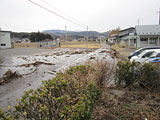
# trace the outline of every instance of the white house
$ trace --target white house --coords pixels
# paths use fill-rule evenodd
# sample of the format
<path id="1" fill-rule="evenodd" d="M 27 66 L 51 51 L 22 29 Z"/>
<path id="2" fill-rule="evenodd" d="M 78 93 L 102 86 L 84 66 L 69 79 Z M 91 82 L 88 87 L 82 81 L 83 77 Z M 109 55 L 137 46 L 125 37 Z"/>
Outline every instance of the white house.
<path id="1" fill-rule="evenodd" d="M 112 44 L 117 43 L 118 43 L 119 39 L 119 34 L 111 34 L 108 40 L 108 42 Z"/>
<path id="2" fill-rule="evenodd" d="M 129 27 L 131 28 L 124 29 L 120 31 L 119 36 L 120 40 L 120 44 L 124 44 L 128 45 L 129 43 L 129 36 L 130 38 L 130 45 L 136 46 L 134 44 L 134 38 L 132 38 L 135 34 L 135 28 L 133 27 Z"/>
<path id="3" fill-rule="evenodd" d="M 31 43 L 30 39 L 26 38 L 23 38 L 22 41 L 22 43 Z"/>
<path id="4" fill-rule="evenodd" d="M 56 41 L 51 40 L 53 41 L 49 40 L 48 40 L 37 42 L 38 47 L 46 48 L 55 47 L 60 47 L 61 46 L 60 39 L 56 39 Z"/>
<path id="5" fill-rule="evenodd" d="M 9 31 L 0 31 L 0 49 L 11 48 L 12 46 L 10 33 L 12 32 Z"/>
<path id="6" fill-rule="evenodd" d="M 106 37 L 104 36 L 98 36 L 97 40 L 95 41 L 100 42 L 106 42 Z"/>

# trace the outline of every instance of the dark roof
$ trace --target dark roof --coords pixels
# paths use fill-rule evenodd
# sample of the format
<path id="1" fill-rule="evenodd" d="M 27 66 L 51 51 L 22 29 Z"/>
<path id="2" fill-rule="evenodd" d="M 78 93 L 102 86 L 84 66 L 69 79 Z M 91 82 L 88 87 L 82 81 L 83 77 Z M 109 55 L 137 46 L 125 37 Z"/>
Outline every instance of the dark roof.
<path id="1" fill-rule="evenodd" d="M 120 31 L 120 32 L 131 29 L 136 29 L 133 27 L 129 27 L 131 28 L 127 28 Z"/>
<path id="2" fill-rule="evenodd" d="M 140 26 L 136 26 L 136 31 L 137 35 L 160 35 L 160 25 L 138 25 Z"/>
<path id="3" fill-rule="evenodd" d="M 6 31 L 0 30 L 0 32 L 7 32 L 11 33 L 11 31 Z"/>

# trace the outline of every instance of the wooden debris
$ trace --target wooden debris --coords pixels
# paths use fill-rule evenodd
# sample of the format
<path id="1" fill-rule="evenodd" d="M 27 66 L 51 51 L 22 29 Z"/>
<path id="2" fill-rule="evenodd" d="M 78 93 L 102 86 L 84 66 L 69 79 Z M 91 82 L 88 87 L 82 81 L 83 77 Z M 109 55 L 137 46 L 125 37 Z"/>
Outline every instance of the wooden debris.
<path id="1" fill-rule="evenodd" d="M 3 76 L 4 77 L 0 78 L 0 85 L 6 83 L 10 82 L 12 79 L 19 78 L 23 76 L 17 72 L 18 71 L 13 72 L 9 69 Z"/>
<path id="2" fill-rule="evenodd" d="M 37 61 L 33 63 L 24 64 L 16 66 L 17 67 L 27 67 L 34 66 L 38 66 L 42 64 L 47 65 L 54 65 L 56 64 L 43 62 Z"/>
<path id="3" fill-rule="evenodd" d="M 90 57 L 90 59 L 95 59 L 97 57 Z"/>

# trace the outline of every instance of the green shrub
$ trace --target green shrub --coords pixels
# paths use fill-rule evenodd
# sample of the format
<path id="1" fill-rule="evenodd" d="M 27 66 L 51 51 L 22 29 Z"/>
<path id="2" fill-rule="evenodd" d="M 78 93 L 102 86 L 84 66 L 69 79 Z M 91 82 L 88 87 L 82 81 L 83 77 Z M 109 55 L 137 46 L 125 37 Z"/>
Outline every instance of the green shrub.
<path id="1" fill-rule="evenodd" d="M 119 62 L 117 65 L 116 73 L 115 82 L 117 86 L 122 86 L 127 87 L 131 86 L 135 84 L 138 76 L 136 74 L 137 70 L 136 67 L 137 69 L 137 64 L 134 62 L 132 63 L 128 61 L 124 62 Z"/>
<path id="2" fill-rule="evenodd" d="M 115 80 L 115 82 L 116 86 L 127 87 L 131 88 L 132 87 L 144 87 L 150 90 L 157 88 L 160 84 L 159 74 L 160 70 L 160 68 L 158 64 L 153 64 L 147 63 L 143 65 L 139 64 L 134 63 L 136 62 L 131 62 L 128 61 L 124 62 L 119 62 L 117 65 Z"/>
<path id="3" fill-rule="evenodd" d="M 149 89 L 151 89 L 158 88 L 160 85 L 160 78 L 159 80 L 160 76 L 159 74 L 160 70 L 160 66 L 157 64 L 148 64 L 148 63 L 143 65 L 138 69 L 140 69 L 139 72 L 140 70 L 139 74 L 140 72 L 139 79 L 139 83 L 143 86 Z"/>
<path id="4" fill-rule="evenodd" d="M 83 76 L 85 76 L 89 73 L 86 71 L 94 71 L 94 69 L 89 66 L 76 66 L 78 67 L 73 67 L 68 70 L 64 73 L 58 73 L 55 78 L 52 79 L 47 81 L 43 81 L 42 86 L 36 90 L 30 90 L 26 92 L 25 93 L 20 101 L 18 105 L 14 106 L 14 110 L 12 112 L 10 106 L 8 112 L 2 113 L 4 112 L 0 111 L 0 119 L 8 119 L 14 120 L 18 119 L 22 119 L 49 120 L 63 120 L 61 119 L 70 120 L 86 120 L 90 119 L 95 101 L 97 97 L 100 93 L 96 86 L 93 82 L 83 82 L 79 83 L 78 78 L 75 79 L 74 73 L 79 73 Z"/>

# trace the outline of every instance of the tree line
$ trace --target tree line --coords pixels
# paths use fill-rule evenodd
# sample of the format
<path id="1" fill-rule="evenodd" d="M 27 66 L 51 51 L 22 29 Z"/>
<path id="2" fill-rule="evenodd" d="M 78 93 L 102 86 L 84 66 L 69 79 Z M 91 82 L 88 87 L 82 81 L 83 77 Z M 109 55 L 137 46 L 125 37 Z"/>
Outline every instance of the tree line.
<path id="1" fill-rule="evenodd" d="M 19 33 L 13 32 L 11 33 L 11 37 L 14 38 L 19 38 L 20 39 L 27 38 L 31 40 L 31 42 L 35 42 L 42 41 L 47 39 L 52 40 L 53 38 L 50 34 L 42 33 L 38 31 L 39 32 L 34 32 L 30 33 L 24 32 Z"/>

